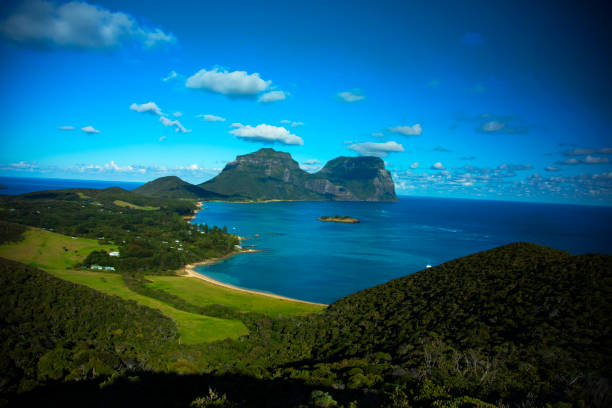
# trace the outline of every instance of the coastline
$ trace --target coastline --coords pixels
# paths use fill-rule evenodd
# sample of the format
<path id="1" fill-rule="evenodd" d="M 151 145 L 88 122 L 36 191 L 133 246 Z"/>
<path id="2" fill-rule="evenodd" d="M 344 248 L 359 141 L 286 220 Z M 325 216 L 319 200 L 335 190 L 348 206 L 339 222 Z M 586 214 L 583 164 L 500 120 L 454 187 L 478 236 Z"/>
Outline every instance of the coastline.
<path id="1" fill-rule="evenodd" d="M 218 286 L 245 293 L 264 296 L 280 300 L 322 306 L 329 306 L 324 304 L 297 299 L 255 290 L 242 288 L 229 284 L 224 283 L 211 278 L 209 276 L 196 272 L 195 268 L 199 266 L 212 265 L 223 261 L 241 253 L 248 253 L 261 252 L 261 250 L 249 249 L 241 249 L 243 250 L 236 251 L 219 258 L 213 258 L 200 262 L 184 265 L 184 274 L 177 276 L 189 277 L 199 279 Z"/>
<path id="2" fill-rule="evenodd" d="M 203 201 L 200 201 L 196 202 L 196 208 L 190 216 L 185 216 L 184 218 L 188 224 L 195 219 L 198 213 L 204 208 L 203 203 Z"/>

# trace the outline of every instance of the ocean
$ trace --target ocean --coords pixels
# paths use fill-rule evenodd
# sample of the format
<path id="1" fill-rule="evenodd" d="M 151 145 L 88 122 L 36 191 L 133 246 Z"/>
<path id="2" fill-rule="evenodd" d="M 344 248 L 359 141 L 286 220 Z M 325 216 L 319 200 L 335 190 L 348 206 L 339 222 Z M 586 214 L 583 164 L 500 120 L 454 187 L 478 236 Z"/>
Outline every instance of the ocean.
<path id="1" fill-rule="evenodd" d="M 50 178 L 32 178 L 0 177 L 0 186 L 4 187 L 0 189 L 0 194 L 5 195 L 16 195 L 39 191 L 75 188 L 90 188 L 101 189 L 113 187 L 120 187 L 127 190 L 131 190 L 145 184 L 141 182 L 105 181 L 93 180 L 58 179 Z"/>
<path id="2" fill-rule="evenodd" d="M 243 244 L 263 252 L 241 254 L 215 265 L 199 267 L 195 270 L 217 280 L 237 286 L 315 302 L 330 303 L 354 292 L 437 265 L 456 258 L 515 242 L 526 241 L 567 251 L 573 254 L 594 253 L 612 254 L 612 208 L 569 205 L 435 198 L 400 197 L 400 201 L 393 203 L 329 202 L 279 202 L 250 204 L 228 203 L 207 203 L 192 222 L 227 227 L 228 231 L 246 238 Z M 360 219 L 360 224 L 342 224 L 316 221 L 322 215 L 347 215 Z"/>
<path id="3" fill-rule="evenodd" d="M 263 252 L 241 254 L 215 265 L 199 267 L 198 271 L 220 281 L 242 287 L 315 302 L 330 303 L 349 294 L 456 258 L 514 242 L 526 241 L 567 251 L 573 254 L 594 253 L 612 254 L 612 208 L 570 205 L 435 198 L 400 197 L 400 201 L 392 203 L 330 202 L 280 202 L 249 204 L 227 203 L 208 203 L 192 222 L 227 227 L 228 231 L 247 238 L 243 244 Z M 1 194 L 19 194 L 36 191 L 71 188 L 105 188 L 117 186 L 131 191 L 144 183 L 130 182 L 0 177 Z M 317 218 L 324 215 L 348 215 L 360 219 L 360 224 L 344 224 L 320 222 Z"/>

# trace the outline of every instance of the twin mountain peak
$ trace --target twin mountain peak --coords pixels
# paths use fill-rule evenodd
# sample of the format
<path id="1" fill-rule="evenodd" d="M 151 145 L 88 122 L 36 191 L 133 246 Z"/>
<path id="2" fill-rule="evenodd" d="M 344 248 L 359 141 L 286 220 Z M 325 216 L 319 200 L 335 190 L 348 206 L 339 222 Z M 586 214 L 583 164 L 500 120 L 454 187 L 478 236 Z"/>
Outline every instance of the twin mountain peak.
<path id="1" fill-rule="evenodd" d="M 214 201 L 262 201 L 271 200 L 294 201 L 322 201 L 326 200 L 345 201 L 397 201 L 392 178 L 381 159 L 376 157 L 339 157 L 330 161 L 316 173 L 312 174 L 302 170 L 290 154 L 269 148 L 263 148 L 253 153 L 237 156 L 236 160 L 228 163 L 220 174 L 210 180 L 198 185 L 192 185 L 175 176 L 162 177 L 145 184 L 133 191 L 146 196 L 180 198 L 193 198 Z"/>

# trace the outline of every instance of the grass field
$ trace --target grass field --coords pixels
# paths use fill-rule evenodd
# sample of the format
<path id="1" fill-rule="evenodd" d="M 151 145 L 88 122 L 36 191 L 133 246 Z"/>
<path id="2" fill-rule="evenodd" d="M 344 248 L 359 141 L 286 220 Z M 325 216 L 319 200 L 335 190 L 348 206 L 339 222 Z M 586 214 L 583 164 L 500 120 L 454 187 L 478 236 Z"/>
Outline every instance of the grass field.
<path id="1" fill-rule="evenodd" d="M 115 295 L 128 300 L 133 300 L 145 306 L 159 310 L 165 315 L 173 319 L 177 324 L 182 344 L 191 344 L 214 341 L 229 338 L 237 338 L 248 333 L 246 326 L 241 321 L 215 318 L 187 312 L 176 309 L 158 300 L 141 295 L 130 290 L 125 284 L 121 275 L 112 273 L 92 272 L 88 271 L 50 270 L 49 272 L 60 278 L 95 289 L 106 294 Z"/>
<path id="2" fill-rule="evenodd" d="M 146 276 L 148 280 L 153 281 L 148 286 L 165 291 L 171 294 L 182 298 L 191 304 L 203 306 L 214 304 L 219 304 L 234 307 L 244 312 L 254 312 L 273 316 L 282 315 L 286 316 L 295 315 L 302 315 L 322 310 L 325 306 L 282 300 L 260 295 L 250 294 L 221 287 L 195 278 L 175 276 Z"/>
<path id="3" fill-rule="evenodd" d="M 119 200 L 116 200 L 112 202 L 114 204 L 121 207 L 127 207 L 127 208 L 140 210 L 149 211 L 159 210 L 159 207 L 145 206 L 140 206 L 127 202 Z"/>
<path id="4" fill-rule="evenodd" d="M 39 229 L 28 229 L 24 234 L 24 240 L 17 243 L 0 245 L 0 257 L 17 261 L 43 269 L 63 279 L 90 287 L 99 291 L 126 299 L 135 301 L 141 304 L 158 310 L 175 321 L 184 344 L 190 344 L 213 341 L 228 338 L 237 338 L 248 333 L 248 329 L 242 322 L 235 320 L 220 319 L 182 311 L 174 308 L 158 300 L 141 295 L 130 290 L 125 284 L 120 274 L 95 272 L 80 270 L 70 270 L 73 266 L 81 261 L 92 251 L 102 249 L 108 251 L 117 250 L 116 246 L 110 245 L 99 245 L 96 240 L 80 238 L 75 238 Z"/>
<path id="5" fill-rule="evenodd" d="M 24 234 L 24 240 L 18 243 L 6 244 L 0 246 L 0 257 L 10 259 L 44 269 L 69 269 L 81 261 L 91 252 L 95 250 L 116 251 L 117 247 L 113 245 L 100 245 L 95 239 L 75 238 L 39 229 L 28 229 Z"/>

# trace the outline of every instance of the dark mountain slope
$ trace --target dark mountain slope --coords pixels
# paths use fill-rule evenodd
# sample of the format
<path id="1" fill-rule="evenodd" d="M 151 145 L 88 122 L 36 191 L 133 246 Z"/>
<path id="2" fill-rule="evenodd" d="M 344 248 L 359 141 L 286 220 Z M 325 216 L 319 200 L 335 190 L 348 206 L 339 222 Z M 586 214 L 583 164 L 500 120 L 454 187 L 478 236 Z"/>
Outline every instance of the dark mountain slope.
<path id="1" fill-rule="evenodd" d="M 200 187 L 191 184 L 175 176 L 170 176 L 166 177 L 162 177 L 149 182 L 133 190 L 133 192 L 142 195 L 152 197 L 177 198 L 204 199 L 209 200 L 227 198 L 226 196 L 205 190 Z"/>
<path id="2" fill-rule="evenodd" d="M 520 395 L 524 398 L 531 392 L 541 401 L 560 400 L 575 400 L 594 387 L 604 387 L 602 393 L 609 399 L 612 356 L 612 255 L 587 255 L 573 256 L 564 252 L 528 243 L 516 243 L 462 258 L 351 295 L 336 302 L 306 329 L 316 333 L 312 353 L 314 362 L 330 362 L 351 359 L 371 359 L 373 355 L 400 367 L 407 378 L 429 378 L 451 390 L 492 400 Z"/>
<path id="3" fill-rule="evenodd" d="M 213 179 L 199 185 L 204 189 L 229 196 L 234 196 L 250 200 L 303 200 L 376 201 L 397 201 L 393 181 L 382 160 L 374 157 L 339 157 L 329 162 L 322 170 L 315 174 L 310 174 L 302 170 L 289 154 L 268 148 L 264 148 L 254 153 L 238 156 L 235 161 L 228 163 L 222 172 Z"/>

